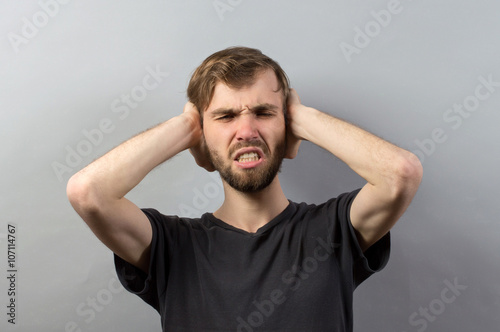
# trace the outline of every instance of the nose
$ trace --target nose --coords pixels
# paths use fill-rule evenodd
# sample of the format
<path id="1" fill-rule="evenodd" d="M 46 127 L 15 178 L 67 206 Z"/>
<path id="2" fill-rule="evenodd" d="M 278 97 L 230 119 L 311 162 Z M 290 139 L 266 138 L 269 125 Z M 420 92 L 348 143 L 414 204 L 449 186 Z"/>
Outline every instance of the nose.
<path id="1" fill-rule="evenodd" d="M 258 138 L 258 133 L 256 120 L 252 114 L 245 113 L 239 116 L 237 129 L 236 136 L 237 140 L 242 141 L 248 141 L 253 140 Z"/>

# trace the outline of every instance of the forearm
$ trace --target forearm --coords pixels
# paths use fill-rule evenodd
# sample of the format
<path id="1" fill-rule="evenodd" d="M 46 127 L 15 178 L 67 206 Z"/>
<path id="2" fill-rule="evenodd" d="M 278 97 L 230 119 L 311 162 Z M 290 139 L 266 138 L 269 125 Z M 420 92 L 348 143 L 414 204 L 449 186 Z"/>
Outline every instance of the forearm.
<path id="1" fill-rule="evenodd" d="M 193 131 L 193 125 L 188 118 L 181 115 L 173 118 L 130 139 L 112 150 L 83 169 L 72 177 L 68 186 L 84 187 L 84 190 L 89 191 L 94 201 L 103 201 L 123 198 L 133 188 L 155 167 L 191 146 L 194 139 L 193 136 L 199 134 Z"/>
<path id="2" fill-rule="evenodd" d="M 327 150 L 343 161 L 352 169 L 372 185 L 398 187 L 411 172 L 413 167 L 418 165 L 418 161 L 413 154 L 390 143 L 352 124 L 309 107 L 304 107 L 297 112 L 301 129 L 297 129 L 302 139 L 307 140 Z"/>
<path id="3" fill-rule="evenodd" d="M 350 211 L 350 219 L 362 250 L 366 250 L 388 232 L 406 210 L 417 191 L 423 172 L 421 164 L 417 157 L 412 153 L 396 146 L 360 128 L 340 119 L 301 104 L 300 99 L 292 88 L 287 105 L 288 107 L 289 132 L 293 137 L 288 139 L 296 148 L 301 140 L 307 140 L 325 149 L 343 161 L 353 170 L 367 181 L 352 203 Z"/>

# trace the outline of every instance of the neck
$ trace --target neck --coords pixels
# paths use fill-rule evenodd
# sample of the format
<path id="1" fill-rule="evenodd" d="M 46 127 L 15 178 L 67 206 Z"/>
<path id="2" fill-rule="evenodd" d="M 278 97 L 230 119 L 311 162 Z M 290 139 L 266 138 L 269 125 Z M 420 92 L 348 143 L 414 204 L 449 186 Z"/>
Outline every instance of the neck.
<path id="1" fill-rule="evenodd" d="M 282 189 L 277 175 L 272 183 L 261 191 L 254 193 L 248 193 L 240 192 L 231 187 L 223 181 L 225 196 L 224 202 L 218 210 L 214 212 L 214 216 L 235 227 L 246 231 L 250 233 L 255 233 L 261 227 L 265 225 L 285 209 L 289 203 Z"/>

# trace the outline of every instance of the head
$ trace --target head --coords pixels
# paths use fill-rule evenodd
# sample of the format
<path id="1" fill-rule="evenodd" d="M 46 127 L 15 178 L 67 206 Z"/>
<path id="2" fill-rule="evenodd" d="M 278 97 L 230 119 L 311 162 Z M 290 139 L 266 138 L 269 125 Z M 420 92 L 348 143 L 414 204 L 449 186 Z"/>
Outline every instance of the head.
<path id="1" fill-rule="evenodd" d="M 280 169 L 286 150 L 286 133 L 285 112 L 289 89 L 288 77 L 277 63 L 257 50 L 243 47 L 236 47 L 220 51 L 210 56 L 195 70 L 188 88 L 188 98 L 197 107 L 201 114 L 204 137 L 209 151 L 209 157 L 225 182 L 235 189 L 244 192 L 257 192 L 265 188 L 273 181 Z"/>
<path id="2" fill-rule="evenodd" d="M 289 92 L 289 81 L 286 74 L 277 62 L 262 53 L 260 50 L 246 47 L 231 47 L 215 53 L 206 58 L 198 68 L 194 72 L 188 85 L 187 94 L 188 98 L 198 109 L 202 118 L 205 111 L 212 100 L 216 84 L 220 82 L 225 85 L 236 89 L 251 85 L 258 74 L 266 70 L 272 70 L 275 74 L 278 81 L 278 88 L 283 97 L 283 112 L 286 112 L 286 102 Z"/>

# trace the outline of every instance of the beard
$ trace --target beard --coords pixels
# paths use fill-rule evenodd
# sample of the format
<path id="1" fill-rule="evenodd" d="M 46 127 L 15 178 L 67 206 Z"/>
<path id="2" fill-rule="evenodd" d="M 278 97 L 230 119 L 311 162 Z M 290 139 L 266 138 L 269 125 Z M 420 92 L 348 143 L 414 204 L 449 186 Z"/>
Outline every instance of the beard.
<path id="1" fill-rule="evenodd" d="M 280 170 L 286 151 L 286 139 L 283 139 L 274 146 L 274 152 L 272 156 L 266 145 L 260 141 L 248 141 L 235 144 L 229 151 L 227 159 L 229 162 L 225 161 L 218 152 L 208 147 L 208 156 L 214 167 L 219 173 L 222 179 L 226 182 L 233 188 L 241 192 L 250 193 L 258 192 L 269 186 Z M 257 147 L 262 150 L 268 162 L 265 166 L 262 165 L 255 168 L 239 169 L 237 173 L 232 170 L 233 159 L 231 157 L 235 151 L 247 147 Z"/>

